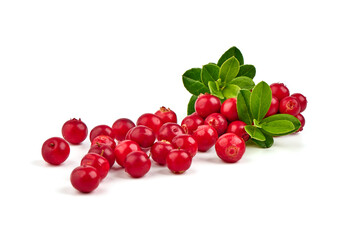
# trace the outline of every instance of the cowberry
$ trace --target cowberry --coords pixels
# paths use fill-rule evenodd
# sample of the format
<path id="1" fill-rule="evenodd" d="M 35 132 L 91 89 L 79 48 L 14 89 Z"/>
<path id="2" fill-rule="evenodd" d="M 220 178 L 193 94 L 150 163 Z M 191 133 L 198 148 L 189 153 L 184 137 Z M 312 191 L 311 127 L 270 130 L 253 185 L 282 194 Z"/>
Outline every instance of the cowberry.
<path id="1" fill-rule="evenodd" d="M 42 147 L 42 156 L 44 160 L 50 164 L 54 165 L 58 165 L 64 162 L 68 157 L 70 152 L 70 148 L 68 143 L 63 139 L 58 137 L 48 138 L 43 144 Z"/>
<path id="2" fill-rule="evenodd" d="M 237 99 L 235 98 L 229 98 L 223 102 L 221 106 L 220 113 L 230 122 L 234 121 L 239 120 L 238 116 L 237 107 Z"/>
<path id="3" fill-rule="evenodd" d="M 190 115 L 186 116 L 182 121 L 181 123 L 181 127 L 183 128 L 185 133 L 190 134 L 191 134 L 199 127 L 197 126 L 203 125 L 204 121 L 196 112 L 195 112 Z"/>
<path id="4" fill-rule="evenodd" d="M 113 133 L 116 139 L 119 141 L 125 140 L 126 135 L 129 130 L 134 127 L 135 127 L 135 125 L 130 119 L 124 118 L 120 118 L 113 123 L 112 127 Z"/>
<path id="5" fill-rule="evenodd" d="M 74 119 L 76 118 L 69 120 L 63 124 L 62 129 L 62 134 L 65 140 L 72 144 L 79 144 L 85 140 L 87 136 L 88 132 L 88 129 L 85 123 L 80 120 L 82 119 Z"/>
<path id="6" fill-rule="evenodd" d="M 182 149 L 175 149 L 170 151 L 166 158 L 167 167 L 168 167 L 170 171 L 176 174 L 181 174 L 190 168 L 192 162 L 192 158 L 190 154 L 186 151 Z"/>
<path id="7" fill-rule="evenodd" d="M 98 125 L 91 130 L 89 138 L 90 138 L 90 142 L 92 142 L 94 138 L 100 135 L 111 136 L 109 137 L 114 138 L 114 134 L 112 128 L 106 125 Z"/>
<path id="8" fill-rule="evenodd" d="M 215 145 L 215 149 L 217 154 L 221 160 L 222 159 L 225 162 L 230 163 L 234 163 L 240 160 L 243 155 L 245 151 L 246 146 L 244 140 L 233 133 L 227 133 L 221 136 L 220 136 Z"/>
<path id="9" fill-rule="evenodd" d="M 125 166 L 124 163 L 127 155 L 132 152 L 137 151 L 141 151 L 141 148 L 137 142 L 130 140 L 123 140 L 125 141 L 121 141 L 116 147 L 114 151 L 115 157 L 116 162 L 121 166 L 123 167 Z"/>
<path id="10" fill-rule="evenodd" d="M 270 85 L 270 87 L 272 91 L 272 96 L 274 96 L 280 101 L 284 98 L 290 95 L 289 89 L 282 83 L 274 83 Z"/>
<path id="11" fill-rule="evenodd" d="M 115 161 L 115 156 L 114 151 L 110 146 L 103 144 L 96 144 L 92 146 L 91 146 L 88 153 L 94 153 L 98 154 L 102 156 L 109 161 L 110 169 L 113 165 Z"/>
<path id="12" fill-rule="evenodd" d="M 246 123 L 241 121 L 234 121 L 229 124 L 227 129 L 227 133 L 233 133 L 240 137 L 245 141 L 248 141 L 250 137 L 248 133 L 245 130 Z"/>
<path id="13" fill-rule="evenodd" d="M 280 101 L 279 109 L 280 113 L 293 115 L 294 116 L 298 115 L 300 112 L 301 107 L 299 102 L 296 97 L 289 96 L 284 98 Z"/>
<path id="14" fill-rule="evenodd" d="M 126 136 L 126 140 L 131 140 L 136 142 L 144 149 L 150 148 L 153 144 L 156 138 L 154 131 L 150 128 L 142 125 L 140 125 L 133 128 L 128 132 Z"/>
<path id="15" fill-rule="evenodd" d="M 157 137 L 159 141 L 164 140 L 171 142 L 174 137 L 181 134 L 184 134 L 184 131 L 182 127 L 175 123 L 169 123 L 171 122 L 163 124 L 159 130 L 158 135 Z"/>
<path id="16" fill-rule="evenodd" d="M 94 153 L 88 153 L 82 158 L 80 166 L 91 166 L 95 168 L 96 168 L 100 178 L 103 179 L 107 176 L 108 172 L 109 172 L 110 166 L 109 162 L 102 156 L 98 154 Z"/>
<path id="17" fill-rule="evenodd" d="M 215 128 L 219 136 L 226 132 L 226 131 L 228 124 L 226 119 L 222 114 L 218 113 L 212 113 L 205 119 L 204 123 L 209 125 Z"/>
<path id="18" fill-rule="evenodd" d="M 304 116 L 300 113 L 299 114 L 295 116 L 300 122 L 301 123 L 301 127 L 296 131 L 298 132 L 302 131 L 305 124 L 305 120 Z"/>
<path id="19" fill-rule="evenodd" d="M 205 118 L 212 113 L 218 113 L 220 112 L 221 104 L 220 99 L 215 96 L 214 96 L 210 94 L 206 93 L 204 94 L 200 94 L 197 99 L 195 103 L 195 111 L 201 116 L 199 117 Z"/>
<path id="20" fill-rule="evenodd" d="M 306 109 L 307 105 L 307 100 L 305 96 L 299 93 L 293 93 L 295 94 L 290 95 L 294 97 L 299 101 L 301 108 L 300 112 L 302 112 Z"/>
<path id="21" fill-rule="evenodd" d="M 205 152 L 209 150 L 216 142 L 218 138 L 218 135 L 216 129 L 209 125 L 201 125 L 194 131 L 192 135 L 195 140 L 198 144 L 198 151 L 203 152 Z"/>
<path id="22" fill-rule="evenodd" d="M 152 159 L 160 165 L 166 165 L 166 157 L 170 151 L 174 149 L 173 145 L 169 142 L 164 140 L 163 141 L 159 141 L 154 143 L 150 150 L 150 154 Z"/>
<path id="23" fill-rule="evenodd" d="M 125 160 L 125 171 L 130 175 L 135 178 L 139 178 L 143 176 L 150 170 L 151 166 L 151 162 L 149 158 L 145 152 L 141 151 L 136 151 L 127 155 L 126 159 Z"/>
<path id="24" fill-rule="evenodd" d="M 153 130 L 156 135 L 159 130 L 159 129 L 162 125 L 163 124 L 161 119 L 157 116 L 154 114 L 150 113 L 146 113 L 142 115 L 138 118 L 136 125 L 137 123 L 137 127 L 138 126 L 142 125 L 148 127 Z"/>
<path id="25" fill-rule="evenodd" d="M 169 108 L 167 108 L 163 106 L 159 110 L 155 112 L 155 116 L 156 115 L 161 119 L 163 124 L 169 122 L 177 123 L 177 118 L 176 113 Z"/>
<path id="26" fill-rule="evenodd" d="M 271 104 L 269 109 L 266 115 L 265 116 L 265 117 L 269 117 L 270 116 L 278 113 L 279 109 L 279 100 L 276 98 L 278 97 L 272 96 Z"/>
<path id="27" fill-rule="evenodd" d="M 96 137 L 92 140 L 91 146 L 99 144 L 102 144 L 107 145 L 113 149 L 115 149 L 116 145 L 115 141 L 110 136 L 100 135 Z"/>
<path id="28" fill-rule="evenodd" d="M 187 134 L 176 135 L 172 140 L 172 145 L 173 145 L 175 149 L 182 149 L 186 151 L 193 157 L 195 156 L 198 150 L 198 145 L 194 138 L 191 135 Z"/>
<path id="29" fill-rule="evenodd" d="M 90 166 L 79 166 L 73 170 L 70 177 L 71 183 L 75 189 L 76 189 L 81 192 L 86 193 L 87 193 L 91 192 L 97 188 L 100 182 L 100 177 L 97 170 L 94 167 Z"/>

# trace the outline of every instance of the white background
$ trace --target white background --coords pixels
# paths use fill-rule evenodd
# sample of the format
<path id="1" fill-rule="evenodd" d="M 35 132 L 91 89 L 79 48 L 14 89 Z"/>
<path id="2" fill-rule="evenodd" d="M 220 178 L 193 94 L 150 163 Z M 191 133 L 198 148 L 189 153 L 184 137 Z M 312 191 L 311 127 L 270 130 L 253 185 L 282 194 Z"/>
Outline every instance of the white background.
<path id="1" fill-rule="evenodd" d="M 0 2 L 0 96 L 1 116 L 0 120 L 1 172 L 0 239 L 248 239 L 360 239 L 360 195 L 359 191 L 360 169 L 358 149 L 359 131 L 359 41 L 359 9 L 354 1 L 206 1 L 65 1 L 4 1 Z M 180 120 L 185 116 L 189 94 L 182 85 L 181 76 L 187 69 L 216 61 L 224 51 L 234 45 L 241 49 L 246 63 L 255 65 L 258 71 L 254 81 L 285 82 L 291 92 L 300 92 L 307 96 L 308 107 L 304 114 L 307 124 L 300 134 L 275 139 L 274 147 L 266 150 L 250 146 L 241 161 L 235 164 L 223 164 L 213 151 L 195 156 L 191 169 L 183 175 L 173 175 L 165 168 L 154 166 L 143 179 L 131 179 L 122 169 L 112 170 L 96 191 L 87 195 L 77 193 L 70 184 L 69 176 L 89 147 L 89 140 L 79 146 L 71 146 L 70 158 L 60 167 L 49 166 L 42 160 L 40 152 L 42 143 L 49 137 L 61 136 L 61 126 L 67 119 L 81 117 L 90 129 L 99 124 L 112 124 L 117 118 L 127 117 L 135 121 L 141 113 L 156 111 L 162 104 L 175 110 Z"/>

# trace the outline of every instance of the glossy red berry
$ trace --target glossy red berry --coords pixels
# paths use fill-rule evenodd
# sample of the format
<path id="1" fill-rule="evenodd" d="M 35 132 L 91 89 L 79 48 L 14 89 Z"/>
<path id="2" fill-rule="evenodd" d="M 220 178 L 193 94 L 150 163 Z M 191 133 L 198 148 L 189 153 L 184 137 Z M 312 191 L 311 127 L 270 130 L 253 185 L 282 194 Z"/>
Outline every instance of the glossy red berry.
<path id="1" fill-rule="evenodd" d="M 301 124 L 301 126 L 297 132 L 298 132 L 302 131 L 305 124 L 305 120 L 304 116 L 300 113 L 299 114 L 295 116 L 300 122 Z"/>
<path id="2" fill-rule="evenodd" d="M 166 165 L 166 158 L 169 152 L 174 149 L 173 145 L 169 142 L 164 140 L 165 141 L 159 141 L 154 143 L 150 150 L 150 154 L 152 159 L 160 165 Z"/>
<path id="3" fill-rule="evenodd" d="M 274 96 L 280 101 L 284 98 L 290 95 L 289 89 L 282 83 L 274 83 L 270 85 L 270 87 L 272 91 L 272 96 Z"/>
<path id="4" fill-rule="evenodd" d="M 97 169 L 98 174 L 101 179 L 104 179 L 107 175 L 109 171 L 110 167 L 109 161 L 104 158 L 105 157 L 98 155 L 100 154 L 92 153 L 88 153 L 82 158 L 81 162 L 81 166 L 91 166 Z"/>
<path id="5" fill-rule="evenodd" d="M 147 154 L 142 151 L 136 151 L 127 155 L 127 156 L 125 160 L 125 171 L 131 176 L 135 178 L 139 178 L 143 176 L 150 170 L 151 166 L 151 162 Z"/>
<path id="6" fill-rule="evenodd" d="M 156 137 L 154 132 L 151 128 L 141 125 L 133 128 L 129 131 L 126 137 L 126 140 L 131 140 L 137 142 L 142 148 L 146 149 L 151 147 L 155 141 Z"/>
<path id="7" fill-rule="evenodd" d="M 141 151 L 141 148 L 139 144 L 134 141 L 130 140 L 123 140 L 125 141 L 121 141 L 116 147 L 114 151 L 115 157 L 116 162 L 121 166 L 124 167 L 125 165 L 124 163 L 127 155 L 132 152 L 137 151 Z"/>
<path id="8" fill-rule="evenodd" d="M 206 152 L 207 151 L 213 146 L 214 146 L 218 138 L 218 135 L 216 129 L 209 125 L 201 125 L 194 131 L 192 136 L 198 144 L 198 151 L 202 152 Z"/>
<path id="9" fill-rule="evenodd" d="M 204 123 L 209 125 L 215 128 L 216 129 L 219 136 L 226 132 L 228 124 L 226 119 L 222 114 L 218 113 L 212 113 L 205 119 Z"/>
<path id="10" fill-rule="evenodd" d="M 244 140 L 236 135 L 232 133 L 227 133 L 221 136 L 220 136 L 215 145 L 215 149 L 217 154 L 221 160 L 222 159 L 225 162 L 230 163 L 234 163 L 240 160 L 242 157 L 245 151 L 246 146 Z"/>
<path id="11" fill-rule="evenodd" d="M 170 151 L 166 158 L 167 167 L 168 167 L 170 171 L 176 174 L 181 174 L 183 173 L 190 168 L 192 162 L 192 158 L 190 154 L 186 151 L 182 149 L 175 149 Z"/>
<path id="12" fill-rule="evenodd" d="M 250 138 L 249 134 L 245 131 L 245 126 L 248 125 L 244 122 L 240 121 L 234 121 L 229 124 L 227 129 L 227 133 L 233 133 L 242 138 L 245 142 L 249 140 Z"/>
<path id="13" fill-rule="evenodd" d="M 54 138 L 50 138 L 43 143 L 42 148 L 42 156 L 44 160 L 50 164 L 54 165 L 58 165 L 64 162 L 68 157 L 70 152 L 70 148 L 68 143 L 63 139 L 58 137 L 52 137 Z"/>
<path id="14" fill-rule="evenodd" d="M 181 134 L 184 134 L 184 131 L 182 127 L 175 123 L 169 123 L 171 122 L 163 124 L 159 130 L 158 135 L 157 137 L 159 141 L 164 140 L 171 142 L 174 137 Z"/>
<path id="15" fill-rule="evenodd" d="M 96 168 L 95 168 L 91 166 L 79 166 L 73 170 L 70 177 L 71 183 L 75 189 L 76 189 L 81 192 L 86 193 L 87 193 L 91 192 L 97 188 L 100 182 L 100 178 Z"/>
<path id="16" fill-rule="evenodd" d="M 100 135 L 110 136 L 110 137 L 114 139 L 115 135 L 114 137 L 113 129 L 106 125 L 98 125 L 91 130 L 89 138 L 90 138 L 90 142 L 92 142 L 94 138 Z"/>
<path id="17" fill-rule="evenodd" d="M 107 145 L 113 149 L 115 149 L 116 145 L 115 141 L 110 136 L 100 135 L 96 137 L 95 137 L 92 142 L 91 145 L 92 146 L 99 144 L 102 144 Z"/>
<path id="18" fill-rule="evenodd" d="M 182 134 L 174 137 L 172 141 L 172 145 L 173 145 L 175 149 L 182 149 L 186 151 L 190 154 L 191 157 L 194 157 L 196 154 L 198 150 L 198 145 L 194 138 L 191 135 L 187 134 Z"/>
<path id="19" fill-rule="evenodd" d="M 272 96 L 271 104 L 269 109 L 266 115 L 264 116 L 267 117 L 268 117 L 278 113 L 279 109 L 279 100 L 274 96 Z"/>
<path id="20" fill-rule="evenodd" d="M 139 126 L 141 125 L 146 126 L 153 130 L 156 135 L 159 130 L 159 129 L 162 125 L 163 124 L 160 118 L 154 114 L 150 113 L 146 113 L 142 115 L 138 118 L 136 125 Z"/>
<path id="21" fill-rule="evenodd" d="M 161 120 L 163 124 L 169 122 L 177 123 L 177 118 L 176 113 L 169 108 L 167 108 L 163 106 L 159 110 L 155 112 L 155 116 L 156 114 Z"/>
<path id="22" fill-rule="evenodd" d="M 135 125 L 130 119 L 124 118 L 120 118 L 113 123 L 112 127 L 113 133 L 116 139 L 119 141 L 125 140 L 126 135 L 131 128 L 135 127 Z"/>
<path id="23" fill-rule="evenodd" d="M 88 132 L 88 130 L 86 124 L 79 119 L 79 120 L 74 118 L 64 123 L 62 127 L 62 134 L 65 140 L 72 144 L 79 144 L 85 140 L 87 136 Z"/>
<path id="24" fill-rule="evenodd" d="M 305 96 L 299 93 L 295 93 L 291 95 L 291 96 L 296 98 L 299 102 L 301 107 L 300 112 L 302 112 L 306 109 L 307 105 L 307 100 Z"/>
<path id="25" fill-rule="evenodd" d="M 280 101 L 279 109 L 280 113 L 285 114 L 289 114 L 295 116 L 299 114 L 300 112 L 301 107 L 299 101 L 294 97 L 289 96 L 284 98 Z"/>
<path id="26" fill-rule="evenodd" d="M 237 99 L 235 98 L 229 98 L 223 102 L 221 106 L 220 113 L 230 122 L 239 120 L 238 116 L 237 107 Z"/>
<path id="27" fill-rule="evenodd" d="M 198 127 L 199 126 L 204 124 L 204 120 L 195 112 L 190 115 L 187 116 L 182 120 L 181 124 L 182 129 L 183 128 L 185 133 L 190 134 L 192 134 Z"/>
<path id="28" fill-rule="evenodd" d="M 115 161 L 115 156 L 114 151 L 110 146 L 102 144 L 96 144 L 92 146 L 91 147 L 88 153 L 94 153 L 98 154 L 102 156 L 109 161 L 110 169 L 113 165 Z"/>
<path id="29" fill-rule="evenodd" d="M 205 118 L 211 114 L 214 113 L 218 113 L 220 112 L 221 104 L 220 99 L 210 94 L 206 93 L 204 94 L 200 94 L 197 99 L 195 103 L 195 110 L 199 115 L 200 117 Z"/>

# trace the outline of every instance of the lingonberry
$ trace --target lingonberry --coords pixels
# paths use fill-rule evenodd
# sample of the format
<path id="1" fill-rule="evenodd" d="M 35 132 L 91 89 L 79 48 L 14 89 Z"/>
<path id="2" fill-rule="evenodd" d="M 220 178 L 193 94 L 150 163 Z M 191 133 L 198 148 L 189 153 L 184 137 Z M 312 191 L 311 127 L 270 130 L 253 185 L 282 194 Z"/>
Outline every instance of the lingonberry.
<path id="1" fill-rule="evenodd" d="M 214 96 L 210 94 L 206 93 L 204 94 L 200 94 L 197 99 L 195 103 L 195 111 L 201 116 L 199 117 L 205 118 L 212 113 L 218 113 L 220 112 L 221 104 L 220 99 L 215 96 Z"/>
<path id="2" fill-rule="evenodd" d="M 166 165 L 166 157 L 170 151 L 174 149 L 173 145 L 169 142 L 164 140 L 163 141 L 159 141 L 154 143 L 150 150 L 150 154 L 152 159 L 160 165 Z"/>
<path id="3" fill-rule="evenodd" d="M 226 119 L 222 114 L 218 113 L 212 113 L 205 119 L 204 123 L 209 125 L 215 128 L 219 136 L 226 132 L 226 131 L 228 124 Z"/>
<path id="4" fill-rule="evenodd" d="M 233 133 L 240 137 L 245 141 L 248 141 L 250 137 L 248 133 L 245 130 L 246 123 L 241 121 L 234 121 L 229 124 L 227 129 L 227 133 Z"/>
<path id="5" fill-rule="evenodd" d="M 209 125 L 201 125 L 194 131 L 192 135 L 195 140 L 198 144 L 198 151 L 203 152 L 205 152 L 209 150 L 216 142 L 218 138 L 218 135 L 216 129 Z"/>
<path id="6" fill-rule="evenodd" d="M 130 140 L 123 140 L 125 141 L 121 141 L 116 147 L 114 151 L 116 161 L 120 166 L 125 167 L 124 163 L 127 155 L 132 152 L 137 151 L 141 151 L 141 148 L 137 142 Z"/>
<path id="7" fill-rule="evenodd" d="M 274 83 L 270 85 L 270 87 L 272 91 L 272 96 L 274 96 L 280 101 L 284 98 L 290 95 L 289 89 L 282 83 Z"/>
<path id="8" fill-rule="evenodd" d="M 98 154 L 102 156 L 109 161 L 110 169 L 113 165 L 115 161 L 115 156 L 114 151 L 110 146 L 103 144 L 96 144 L 92 146 L 91 146 L 88 153 L 94 153 Z"/>
<path id="9" fill-rule="evenodd" d="M 296 98 L 297 98 L 298 102 L 299 101 L 301 108 L 300 112 L 302 112 L 306 109 L 307 105 L 307 100 L 305 96 L 299 93 L 295 93 L 290 96 L 292 96 Z"/>
<path id="10" fill-rule="evenodd" d="M 301 123 L 301 127 L 299 128 L 297 132 L 298 132 L 302 131 L 305 124 L 305 120 L 304 116 L 300 113 L 299 114 L 295 116 L 300 122 Z"/>
<path id="11" fill-rule="evenodd" d="M 126 136 L 126 140 L 131 140 L 136 142 L 144 149 L 150 148 L 153 144 L 156 138 L 154 131 L 150 128 L 142 125 L 138 126 L 137 126 L 131 129 Z"/>
<path id="12" fill-rule="evenodd" d="M 182 127 L 175 123 L 172 123 L 171 122 L 163 124 L 159 130 L 158 135 L 157 137 L 159 141 L 164 140 L 171 142 L 174 137 L 181 134 L 184 134 L 184 131 Z"/>
<path id="13" fill-rule="evenodd" d="M 110 146 L 113 149 L 115 149 L 116 145 L 115 141 L 110 136 L 100 135 L 96 137 L 92 140 L 91 146 L 99 144 L 102 144 Z"/>
<path id="14" fill-rule="evenodd" d="M 75 189 L 76 189 L 81 192 L 86 193 L 87 193 L 91 192 L 97 188 L 100 182 L 100 177 L 98 173 L 97 169 L 91 166 L 79 166 L 73 170 L 70 177 L 71 183 Z"/>
<path id="15" fill-rule="evenodd" d="M 199 127 L 197 126 L 203 125 L 204 121 L 196 112 L 195 112 L 190 115 L 186 116 L 182 121 L 181 123 L 181 127 L 183 128 L 185 133 L 190 134 L 191 134 Z"/>
<path id="16" fill-rule="evenodd" d="M 68 157 L 70 152 L 70 148 L 68 143 L 63 139 L 58 137 L 48 138 L 43 144 L 42 147 L 42 156 L 44 160 L 50 164 L 54 165 L 58 165 L 64 162 Z"/>
<path id="17" fill-rule="evenodd" d="M 237 106 L 237 99 L 235 98 L 229 98 L 222 103 L 221 107 L 220 112 L 229 122 L 232 122 L 240 119 L 238 117 Z"/>
<path id="18" fill-rule="evenodd" d="M 145 152 L 141 151 L 136 151 L 127 155 L 126 159 L 125 160 L 125 171 L 130 175 L 135 178 L 139 178 L 143 176 L 150 170 L 151 166 L 151 162 L 149 158 Z"/>
<path id="19" fill-rule="evenodd" d="M 177 174 L 181 174 L 190 168 L 192 162 L 192 158 L 190 154 L 186 151 L 182 149 L 175 149 L 170 151 L 166 158 L 167 167 L 168 167 L 170 171 Z"/>
<path id="20" fill-rule="evenodd" d="M 153 130 L 156 135 L 159 130 L 159 129 L 162 125 L 163 124 L 161 118 L 157 116 L 154 114 L 150 113 L 146 113 L 142 115 L 138 118 L 136 125 L 137 123 L 137 126 L 141 125 L 146 126 Z"/>
<path id="21" fill-rule="evenodd" d="M 233 133 L 227 133 L 221 136 L 220 136 L 215 145 L 215 149 L 217 154 L 221 160 L 222 159 L 225 162 L 230 163 L 234 163 L 240 160 L 243 155 L 245 151 L 246 146 L 244 140 Z"/>
<path id="22" fill-rule="evenodd" d="M 284 98 L 280 101 L 279 109 L 280 113 L 293 115 L 294 116 L 298 115 L 300 112 L 301 107 L 299 102 L 295 97 L 289 96 Z"/>
<path id="23" fill-rule="evenodd" d="M 113 133 L 116 139 L 119 141 L 125 140 L 126 135 L 129 130 L 134 127 L 135 127 L 135 125 L 130 119 L 124 118 L 120 118 L 113 123 L 112 127 Z"/>
<path id="24" fill-rule="evenodd" d="M 265 117 L 269 117 L 270 116 L 278 113 L 279 109 L 279 100 L 276 98 L 278 97 L 272 96 L 271 104 L 269 109 L 266 115 L 265 116 Z"/>
<path id="25" fill-rule="evenodd" d="M 74 119 L 76 118 L 69 120 L 63 124 L 62 129 L 62 134 L 65 140 L 72 144 L 79 144 L 85 140 L 87 136 L 88 132 L 88 129 L 85 123 L 80 120 L 82 119 Z"/>
<path id="26" fill-rule="evenodd" d="M 94 138 L 100 135 L 111 136 L 109 137 L 114 138 L 114 134 L 112 128 L 106 125 L 98 125 L 91 130 L 90 135 L 90 142 L 92 142 Z"/>
<path id="27" fill-rule="evenodd" d="M 176 113 L 169 108 L 167 108 L 163 106 L 159 110 L 155 112 L 155 116 L 156 115 L 161 119 L 163 124 L 169 122 L 177 123 L 177 117 Z"/>
<path id="28" fill-rule="evenodd" d="M 173 145 L 175 149 L 182 149 L 186 151 L 193 157 L 195 156 L 198 150 L 198 145 L 194 138 L 191 135 L 187 134 L 182 134 L 174 137 L 172 141 L 172 145 Z"/>
<path id="29" fill-rule="evenodd" d="M 98 174 L 101 179 L 104 179 L 107 175 L 109 171 L 110 167 L 108 160 L 107 160 L 102 156 L 98 154 L 94 153 L 88 153 L 82 158 L 80 166 L 91 166 L 97 169 Z"/>

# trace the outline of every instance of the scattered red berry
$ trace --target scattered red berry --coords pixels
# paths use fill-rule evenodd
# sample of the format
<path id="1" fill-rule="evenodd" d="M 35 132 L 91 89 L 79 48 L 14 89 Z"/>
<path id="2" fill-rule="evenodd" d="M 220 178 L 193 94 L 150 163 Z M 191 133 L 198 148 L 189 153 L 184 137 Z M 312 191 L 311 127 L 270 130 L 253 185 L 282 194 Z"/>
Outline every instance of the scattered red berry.
<path id="1" fill-rule="evenodd" d="M 302 112 L 306 109 L 307 105 L 307 100 L 305 96 L 299 93 L 295 93 L 290 96 L 297 98 L 296 99 L 299 101 L 301 108 L 300 112 Z"/>
<path id="2" fill-rule="evenodd" d="M 304 116 L 300 113 L 299 114 L 295 116 L 300 122 L 301 123 L 301 127 L 299 128 L 297 132 L 298 132 L 302 131 L 305 124 L 305 120 Z"/>
<path id="3" fill-rule="evenodd" d="M 236 135 L 232 133 L 227 133 L 221 136 L 220 136 L 215 145 L 215 149 L 218 156 L 225 162 L 230 163 L 234 163 L 240 160 L 243 155 L 245 151 L 246 146 L 244 140 Z"/>
<path id="4" fill-rule="evenodd" d="M 181 134 L 184 134 L 184 131 L 182 127 L 175 123 L 169 123 L 171 122 L 163 124 L 159 130 L 158 135 L 157 137 L 159 141 L 164 140 L 171 142 L 174 137 Z"/>
<path id="5" fill-rule="evenodd" d="M 267 117 L 268 117 L 278 113 L 279 109 L 279 100 L 274 96 L 272 96 L 271 104 L 269 109 L 266 115 L 264 116 Z"/>
<path id="6" fill-rule="evenodd" d="M 227 133 L 233 133 L 242 138 L 245 142 L 249 140 L 250 138 L 249 134 L 245 131 L 245 126 L 248 125 L 244 122 L 240 121 L 234 121 L 229 124 L 227 129 Z"/>
<path id="7" fill-rule="evenodd" d="M 115 155 L 113 150 L 110 146 L 102 144 L 96 144 L 92 146 L 91 147 L 88 153 L 94 153 L 98 154 L 102 156 L 109 161 L 110 169 L 113 165 L 115 161 Z"/>
<path id="8" fill-rule="evenodd" d="M 294 116 L 298 115 L 300 112 L 301 107 L 299 101 L 294 97 L 289 96 L 284 98 L 280 101 L 279 109 L 280 113 L 293 115 Z"/>
<path id="9" fill-rule="evenodd" d="M 119 141 L 125 140 L 126 135 L 129 130 L 134 127 L 135 127 L 135 125 L 130 119 L 124 118 L 120 118 L 113 123 L 112 127 L 113 133 L 116 139 Z"/>
<path id="10" fill-rule="evenodd" d="M 190 115 L 186 116 L 181 123 L 181 127 L 183 128 L 185 133 L 190 134 L 192 134 L 198 127 L 199 126 L 204 124 L 204 120 L 195 112 Z"/>
<path id="11" fill-rule="evenodd" d="M 124 163 L 127 155 L 132 152 L 137 151 L 141 151 L 141 148 L 137 142 L 130 140 L 123 140 L 125 141 L 121 141 L 116 147 L 114 151 L 116 161 L 120 166 L 125 167 L 125 165 Z"/>
<path id="12" fill-rule="evenodd" d="M 68 143 L 63 139 L 58 137 L 52 137 L 54 138 L 50 138 L 43 143 L 42 148 L 42 156 L 44 160 L 50 164 L 54 165 L 58 165 L 64 162 L 68 157 L 70 152 L 70 148 Z"/>
<path id="13" fill-rule="evenodd" d="M 221 104 L 220 99 L 210 94 L 206 93 L 204 94 L 200 94 L 197 99 L 195 103 L 195 111 L 201 116 L 199 117 L 205 118 L 211 114 L 212 113 L 218 113 L 220 112 Z"/>
<path id="14" fill-rule="evenodd" d="M 163 141 L 159 141 L 154 143 L 150 150 L 150 154 L 152 159 L 160 165 L 166 165 L 166 158 L 169 152 L 174 149 L 173 145 L 169 142 L 164 140 Z"/>
<path id="15" fill-rule="evenodd" d="M 97 188 L 100 182 L 100 178 L 96 168 L 95 168 L 91 166 L 79 166 L 73 170 L 70 177 L 71 183 L 75 189 L 76 189 L 81 192 L 86 193 L 87 193 L 91 192 Z"/>
<path id="16" fill-rule="evenodd" d="M 194 157 L 196 154 L 198 150 L 198 145 L 194 138 L 191 135 L 187 134 L 180 134 L 182 135 L 175 136 L 172 141 L 172 145 L 173 145 L 175 149 L 182 149 L 188 152 L 189 153 L 191 157 Z"/>
<path id="17" fill-rule="evenodd" d="M 290 95 L 289 89 L 282 83 L 274 83 L 270 85 L 270 87 L 272 91 L 272 96 L 274 96 L 280 101 L 284 98 Z"/>
<path id="18" fill-rule="evenodd" d="M 221 106 L 220 113 L 230 122 L 231 122 L 239 120 L 238 116 L 237 107 L 237 99 L 235 98 L 229 98 L 223 102 Z"/>
<path id="19" fill-rule="evenodd" d="M 154 114 L 150 113 L 146 113 L 142 115 L 138 118 L 136 125 L 139 126 L 141 125 L 146 126 L 153 130 L 155 134 L 157 134 L 159 130 L 159 129 L 162 125 L 163 124 L 160 118 Z"/>
<path id="20" fill-rule="evenodd" d="M 126 140 L 131 140 L 137 142 L 142 148 L 146 149 L 151 147 L 155 141 L 156 137 L 154 132 L 151 128 L 141 125 L 133 128 L 129 131 L 126 137 Z"/>
<path id="21" fill-rule="evenodd" d="M 115 141 L 110 136 L 100 135 L 96 137 L 92 140 L 91 146 L 99 144 L 102 144 L 107 145 L 113 149 L 115 149 L 116 145 Z"/>
<path id="22" fill-rule="evenodd" d="M 139 178 L 143 176 L 150 170 L 151 166 L 151 162 L 147 154 L 142 151 L 136 151 L 127 155 L 126 159 L 125 160 L 125 171 L 130 175 L 135 178 Z"/>
<path id="23" fill-rule="evenodd" d="M 88 153 L 82 158 L 80 166 L 91 166 L 97 169 L 98 174 L 101 179 L 104 179 L 107 175 L 109 171 L 110 167 L 108 160 L 107 160 L 102 156 L 98 154 L 94 153 Z"/>
<path id="24" fill-rule="evenodd" d="M 62 127 L 62 134 L 65 140 L 72 144 L 79 144 L 85 140 L 87 136 L 88 132 L 88 130 L 86 124 L 79 119 L 79 120 L 74 118 L 64 123 Z"/>
<path id="25" fill-rule="evenodd" d="M 156 115 L 161 119 L 163 124 L 169 122 L 177 123 L 177 118 L 176 113 L 169 108 L 161 107 L 160 110 L 156 111 L 155 114 Z"/>
<path id="26" fill-rule="evenodd" d="M 170 151 L 166 158 L 167 168 L 168 166 L 169 170 L 176 174 L 181 174 L 190 168 L 192 162 L 192 158 L 190 154 L 186 151 L 182 149 L 175 149 Z"/>
<path id="27" fill-rule="evenodd" d="M 222 114 L 218 113 L 212 113 L 205 119 L 204 123 L 209 125 L 215 128 L 219 136 L 226 132 L 226 131 L 228 124 L 226 119 Z"/>
<path id="28" fill-rule="evenodd" d="M 216 142 L 218 138 L 218 135 L 216 129 L 209 125 L 201 125 L 194 131 L 192 136 L 196 141 L 198 144 L 198 151 L 203 152 L 205 152 L 209 150 Z"/>
<path id="29" fill-rule="evenodd" d="M 90 135 L 90 142 L 92 142 L 94 138 L 100 135 L 110 136 L 110 137 L 114 139 L 114 134 L 112 128 L 106 125 L 98 125 L 91 130 Z"/>

